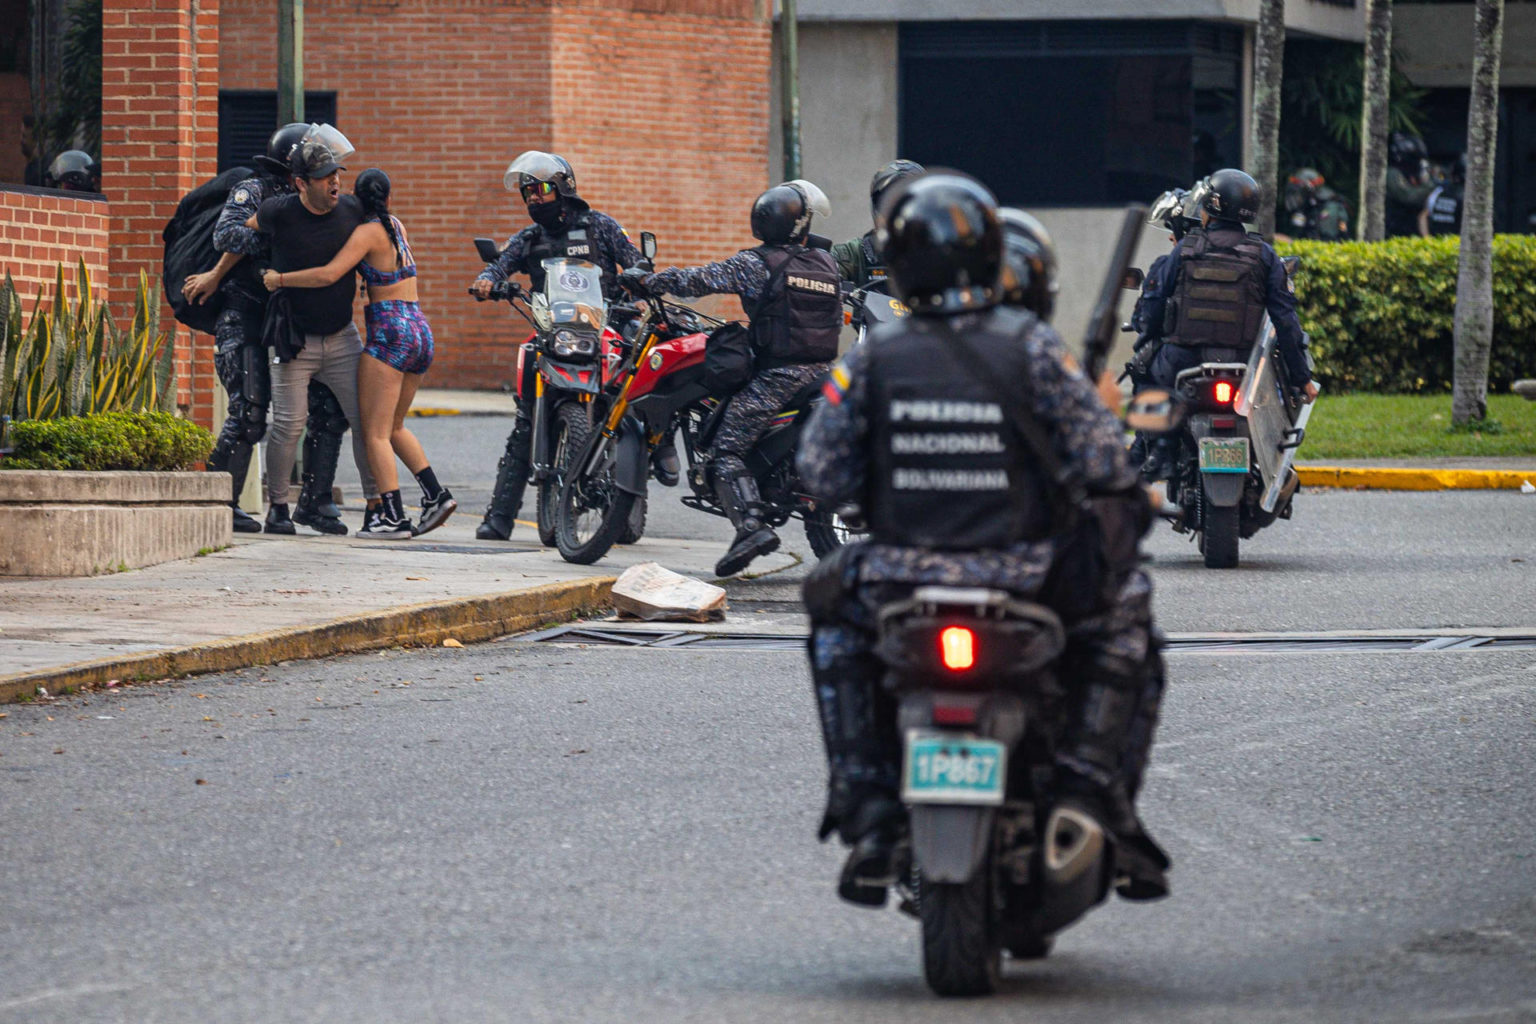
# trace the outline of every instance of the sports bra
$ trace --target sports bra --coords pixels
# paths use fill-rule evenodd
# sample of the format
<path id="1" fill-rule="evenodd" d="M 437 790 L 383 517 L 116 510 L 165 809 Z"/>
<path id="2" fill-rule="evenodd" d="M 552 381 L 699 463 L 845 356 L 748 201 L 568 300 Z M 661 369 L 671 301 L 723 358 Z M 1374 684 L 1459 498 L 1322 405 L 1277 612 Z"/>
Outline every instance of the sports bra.
<path id="1" fill-rule="evenodd" d="M 402 226 L 396 217 L 389 215 L 401 248 L 401 268 L 391 271 L 379 271 L 365 261 L 360 262 L 357 268 L 366 283 L 373 287 L 389 286 L 417 276 L 417 268 Z"/>

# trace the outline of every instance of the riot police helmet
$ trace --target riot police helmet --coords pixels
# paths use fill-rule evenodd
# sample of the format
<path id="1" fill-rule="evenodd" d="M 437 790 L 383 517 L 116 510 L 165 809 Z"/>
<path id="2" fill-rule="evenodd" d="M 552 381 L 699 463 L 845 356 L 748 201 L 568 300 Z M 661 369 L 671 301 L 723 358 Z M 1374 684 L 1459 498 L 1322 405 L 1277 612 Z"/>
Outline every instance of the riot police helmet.
<path id="1" fill-rule="evenodd" d="M 72 149 L 59 154 L 49 166 L 48 174 L 57 188 L 74 191 L 95 192 L 99 190 L 99 180 L 100 168 L 89 154 L 82 150 Z"/>
<path id="2" fill-rule="evenodd" d="M 288 154 L 289 169 L 295 176 L 310 179 L 324 176 L 335 170 L 344 169 L 343 162 L 355 153 L 355 149 L 345 135 L 330 124 L 311 123 L 307 128 L 298 142 Z M 327 162 L 321 158 L 322 150 L 332 158 Z"/>
<path id="3" fill-rule="evenodd" d="M 1190 189 L 1176 188 L 1165 191 L 1154 200 L 1150 208 L 1147 223 L 1152 226 L 1162 227 L 1172 232 L 1176 239 L 1182 238 L 1191 227 L 1198 226 L 1198 216 L 1190 217 L 1186 212 Z"/>
<path id="4" fill-rule="evenodd" d="M 886 192 L 901 182 L 919 176 L 925 172 L 923 166 L 913 161 L 905 159 L 896 159 L 886 164 L 876 171 L 871 181 L 870 187 L 871 213 L 877 212 L 882 199 Z"/>
<path id="5" fill-rule="evenodd" d="M 554 193 L 565 199 L 578 199 L 574 172 L 569 162 L 562 157 L 542 151 L 533 150 L 522 153 L 510 163 L 503 177 L 504 188 L 510 191 L 519 193 L 526 202 Z"/>
<path id="6" fill-rule="evenodd" d="M 1234 168 L 1225 168 L 1212 173 L 1205 181 L 1207 188 L 1201 200 L 1201 208 L 1211 219 L 1238 222 L 1251 222 L 1257 218 L 1260 199 L 1260 191 L 1257 182 L 1244 171 Z"/>
<path id="7" fill-rule="evenodd" d="M 813 183 L 801 178 L 774 186 L 762 193 L 754 202 L 750 216 L 751 230 L 754 237 L 770 245 L 802 244 L 810 232 L 810 227 L 815 216 L 830 217 L 830 203 L 823 191 Z"/>
<path id="8" fill-rule="evenodd" d="M 1394 132 L 1389 136 L 1388 149 L 1388 159 L 1391 164 L 1406 174 L 1413 175 L 1419 172 L 1428 155 L 1424 142 L 1416 135 L 1404 132 Z"/>
<path id="9" fill-rule="evenodd" d="M 1325 177 L 1314 168 L 1304 167 L 1298 169 L 1288 176 L 1284 194 L 1284 206 L 1288 212 L 1294 213 L 1305 210 L 1318 195 L 1318 191 L 1325 183 Z"/>
<path id="10" fill-rule="evenodd" d="M 902 183 L 885 196 L 876 217 L 876 245 L 885 260 L 893 290 L 917 315 L 945 315 L 992 307 L 1000 301 L 1004 242 L 995 198 L 984 185 L 961 172 L 936 170 Z"/>
<path id="11" fill-rule="evenodd" d="M 1025 211 L 1009 207 L 997 210 L 1003 233 L 1004 255 L 1001 283 L 1003 303 L 1029 309 L 1042 320 L 1049 321 L 1053 313 L 1058 290 L 1056 253 L 1048 231 L 1038 219 Z"/>
<path id="12" fill-rule="evenodd" d="M 292 173 L 291 159 L 297 149 L 303 141 L 311 126 L 303 122 L 293 122 L 280 127 L 270 136 L 264 153 L 253 158 L 260 170 L 284 177 Z"/>

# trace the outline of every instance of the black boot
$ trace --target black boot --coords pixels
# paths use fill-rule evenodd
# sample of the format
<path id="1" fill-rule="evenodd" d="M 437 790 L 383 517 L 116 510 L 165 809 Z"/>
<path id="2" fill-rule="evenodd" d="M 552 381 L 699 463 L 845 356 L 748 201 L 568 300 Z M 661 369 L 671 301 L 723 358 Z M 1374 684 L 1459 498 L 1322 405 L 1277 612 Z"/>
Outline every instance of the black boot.
<path id="1" fill-rule="evenodd" d="M 674 439 L 675 434 L 670 430 L 652 452 L 650 461 L 654 478 L 663 486 L 671 487 L 678 484 L 680 477 L 680 462 Z"/>
<path id="2" fill-rule="evenodd" d="M 1140 467 L 1141 475 L 1146 482 L 1155 482 L 1167 479 L 1172 469 L 1175 454 L 1174 439 L 1167 437 L 1161 437 L 1147 444 L 1148 455 Z"/>
<path id="3" fill-rule="evenodd" d="M 304 471 L 301 478 L 302 482 L 301 492 L 293 514 L 293 521 L 330 535 L 346 535 L 348 530 L 333 499 L 333 485 L 341 448 L 341 433 L 307 431 L 303 444 Z"/>
<path id="4" fill-rule="evenodd" d="M 239 499 L 245 484 L 252 452 L 252 444 L 242 441 L 227 441 L 222 435 L 207 462 L 207 470 L 228 472 L 232 479 L 232 498 L 230 502 L 233 518 L 233 531 L 243 533 L 262 533 L 262 524 L 239 507 Z"/>
<path id="5" fill-rule="evenodd" d="M 765 511 L 755 479 L 747 471 L 739 471 L 737 475 L 723 478 L 717 475 L 716 484 L 717 496 L 737 531 L 735 539 L 715 567 L 717 577 L 731 576 L 744 570 L 755 557 L 777 550 L 780 542 L 776 534 L 763 519 Z"/>
<path id="6" fill-rule="evenodd" d="M 508 540 L 513 532 L 516 516 L 521 507 L 531 471 L 529 456 L 531 441 L 531 425 L 520 416 L 507 442 L 506 450 L 498 463 L 497 476 L 491 500 L 482 522 L 476 529 L 476 538 L 484 540 Z"/>

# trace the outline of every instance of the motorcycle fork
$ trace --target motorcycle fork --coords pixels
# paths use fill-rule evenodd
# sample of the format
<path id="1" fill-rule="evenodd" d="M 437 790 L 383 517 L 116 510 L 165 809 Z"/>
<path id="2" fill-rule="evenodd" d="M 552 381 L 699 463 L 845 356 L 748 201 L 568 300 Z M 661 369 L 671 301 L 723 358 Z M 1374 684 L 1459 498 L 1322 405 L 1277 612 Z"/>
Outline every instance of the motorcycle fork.
<path id="1" fill-rule="evenodd" d="M 532 427 L 533 437 L 531 460 L 533 481 L 540 482 L 546 480 L 550 471 L 549 439 L 547 433 L 548 408 L 544 397 L 545 383 L 542 374 L 536 372 L 534 381 L 535 389 L 535 401 Z"/>

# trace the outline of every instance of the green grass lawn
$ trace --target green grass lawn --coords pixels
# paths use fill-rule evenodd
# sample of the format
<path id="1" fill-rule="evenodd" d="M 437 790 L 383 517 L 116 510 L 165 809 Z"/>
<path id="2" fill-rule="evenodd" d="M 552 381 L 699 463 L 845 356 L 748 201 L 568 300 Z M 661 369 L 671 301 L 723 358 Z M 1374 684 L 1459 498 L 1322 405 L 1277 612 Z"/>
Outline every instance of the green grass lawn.
<path id="1" fill-rule="evenodd" d="M 1319 397 L 1297 460 L 1316 463 L 1323 459 L 1357 459 L 1374 457 L 1459 456 L 1531 457 L 1536 461 L 1536 403 L 1511 394 L 1488 396 L 1488 424 L 1483 430 L 1451 431 L 1451 398 L 1450 394 L 1428 396 L 1355 394 L 1332 396 L 1325 393 Z"/>

